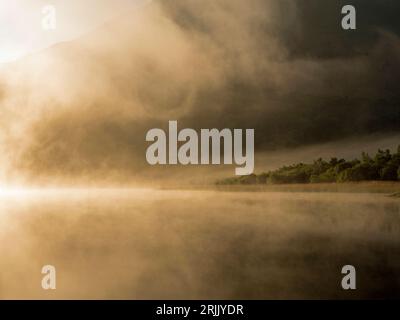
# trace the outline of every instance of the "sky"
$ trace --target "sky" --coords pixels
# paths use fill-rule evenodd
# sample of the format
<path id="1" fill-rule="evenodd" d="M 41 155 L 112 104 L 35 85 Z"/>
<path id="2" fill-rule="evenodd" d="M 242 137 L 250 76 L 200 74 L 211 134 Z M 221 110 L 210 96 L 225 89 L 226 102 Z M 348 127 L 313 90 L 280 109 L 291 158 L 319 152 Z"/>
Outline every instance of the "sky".
<path id="1" fill-rule="evenodd" d="M 1 152 L 0 167 L 5 175 L 16 172 L 37 181 L 39 177 L 58 177 L 75 181 L 79 177 L 89 181 L 113 179 L 157 179 L 163 176 L 190 172 L 187 168 L 150 168 L 145 159 L 146 146 L 145 135 L 152 128 L 167 128 L 168 120 L 178 120 L 178 128 L 224 128 L 255 129 L 256 173 L 270 165 L 256 154 L 274 154 L 275 165 L 301 161 L 294 153 L 309 158 L 301 151 L 312 147 L 313 155 L 337 156 L 343 154 L 357 156 L 370 146 L 394 147 L 400 132 L 400 94 L 398 88 L 400 81 L 400 21 L 395 13 L 400 11 L 400 1 L 353 0 L 358 16 L 356 31 L 344 31 L 341 27 L 341 7 L 346 1 L 294 0 L 158 0 L 138 9 L 125 10 L 105 25 L 99 23 L 108 17 L 107 5 L 99 6 L 94 15 L 88 2 L 70 2 L 69 12 L 86 12 L 93 17 L 75 32 L 92 29 L 75 39 L 6 65 L 0 72 L 0 140 Z M 192 168 L 189 176 L 204 175 L 205 168 Z M 280 161 L 275 155 L 282 151 Z"/>
<path id="2" fill-rule="evenodd" d="M 39 0 L 18 0 L 6 1 L 4 0 L 0 2 L 0 62 L 6 62 L 15 60 L 27 54 L 41 50 L 54 44 L 59 42 L 72 40 L 94 29 L 100 25 L 117 17 L 125 10 L 142 5 L 149 0 Z M 48 5 L 54 6 L 56 10 L 57 27 L 56 30 L 43 30 L 42 22 L 46 15 L 41 11 Z"/>

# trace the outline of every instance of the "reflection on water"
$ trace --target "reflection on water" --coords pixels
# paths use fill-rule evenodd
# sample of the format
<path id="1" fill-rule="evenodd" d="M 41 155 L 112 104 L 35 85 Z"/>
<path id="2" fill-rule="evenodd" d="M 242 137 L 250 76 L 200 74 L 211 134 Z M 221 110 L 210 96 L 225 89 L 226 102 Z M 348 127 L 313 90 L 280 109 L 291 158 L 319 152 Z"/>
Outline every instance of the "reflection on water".
<path id="1" fill-rule="evenodd" d="M 38 190 L 7 192 L 0 192 L 0 298 L 89 298 L 148 299 L 297 298 L 369 298 L 400 297 L 400 201 L 377 194 L 245 192 L 142 190 Z M 341 266 L 352 263 L 357 269 L 357 291 L 347 292 L 340 289 Z M 57 267 L 57 291 L 45 291 L 41 289 L 41 267 L 47 263 Z"/>

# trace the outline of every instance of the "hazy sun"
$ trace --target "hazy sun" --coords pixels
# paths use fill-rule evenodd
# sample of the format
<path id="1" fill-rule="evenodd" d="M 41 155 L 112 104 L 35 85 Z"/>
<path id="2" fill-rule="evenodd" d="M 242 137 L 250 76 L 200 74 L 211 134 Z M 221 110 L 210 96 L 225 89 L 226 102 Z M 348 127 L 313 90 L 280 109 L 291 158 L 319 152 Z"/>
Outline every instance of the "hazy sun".
<path id="1" fill-rule="evenodd" d="M 0 63 L 10 62 L 16 60 L 21 57 L 24 53 L 19 50 L 15 48 L 6 48 L 0 47 Z"/>
<path id="2" fill-rule="evenodd" d="M 10 197 L 8 196 L 15 197 L 21 197 L 25 196 L 31 192 L 31 190 L 26 188 L 20 187 L 14 187 L 0 186 L 0 197 Z"/>
<path id="3" fill-rule="evenodd" d="M 2 0 L 0 3 L 0 63 L 10 62 L 31 53 L 36 52 L 49 47 L 59 42 L 73 40 L 121 14 L 133 5 L 152 2 L 149 0 L 87 0 L 83 1 L 79 0 L 57 1 L 31 0 Z M 46 12 L 44 8 L 49 5 L 54 7 L 54 18 L 56 22 L 56 28 L 51 30 L 46 30 L 43 26 L 42 22 L 46 17 Z"/>

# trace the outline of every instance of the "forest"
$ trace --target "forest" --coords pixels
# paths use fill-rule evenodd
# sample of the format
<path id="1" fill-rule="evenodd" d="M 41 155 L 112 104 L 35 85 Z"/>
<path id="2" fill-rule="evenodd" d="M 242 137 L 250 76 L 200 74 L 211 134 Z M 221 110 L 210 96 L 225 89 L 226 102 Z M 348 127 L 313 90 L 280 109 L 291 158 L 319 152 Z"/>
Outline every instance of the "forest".
<path id="1" fill-rule="evenodd" d="M 216 182 L 217 185 L 241 185 L 264 184 L 296 184 L 319 183 L 334 183 L 349 182 L 372 181 L 400 181 L 400 145 L 395 154 L 388 150 L 380 150 L 372 157 L 368 154 L 363 152 L 360 159 L 349 160 L 334 158 L 327 161 L 320 158 L 310 164 L 300 163 L 282 167 L 276 170 L 262 173 L 257 175 L 255 174 L 245 176 L 228 178 Z"/>

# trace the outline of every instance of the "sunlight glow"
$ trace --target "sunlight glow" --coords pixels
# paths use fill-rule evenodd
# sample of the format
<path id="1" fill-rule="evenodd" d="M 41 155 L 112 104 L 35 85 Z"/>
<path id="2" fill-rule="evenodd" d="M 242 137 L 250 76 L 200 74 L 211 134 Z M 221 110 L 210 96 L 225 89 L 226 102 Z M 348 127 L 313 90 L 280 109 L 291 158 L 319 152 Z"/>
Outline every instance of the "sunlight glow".
<path id="1" fill-rule="evenodd" d="M 35 191 L 35 189 L 20 187 L 14 186 L 10 187 L 4 186 L 0 186 L 0 197 L 23 197 L 30 194 Z"/>
<path id="2" fill-rule="evenodd" d="M 8 49 L 0 48 L 0 63 L 12 62 L 20 58 L 23 54 L 23 53 L 17 50 Z"/>
<path id="3" fill-rule="evenodd" d="M 98 197 L 99 194 L 107 196 L 124 196 L 126 195 L 142 197 L 146 195 L 150 195 L 154 193 L 154 188 L 138 187 L 117 188 L 115 187 L 65 187 L 33 187 L 11 186 L 6 186 L 2 185 L 0 188 L 0 198 L 35 198 L 44 197 L 48 198 L 52 197 L 69 196 L 80 198 L 85 197 Z"/>
<path id="4" fill-rule="evenodd" d="M 54 4 L 55 9 L 56 29 L 48 30 L 44 29 L 42 23 L 47 13 L 42 11 L 46 5 L 53 5 L 42 0 L 13 0 L 11 1 L 0 1 L 0 63 L 5 63 L 13 61 L 33 53 L 38 52 L 53 45 L 58 43 L 75 39 L 95 29 L 125 12 L 130 8 L 140 7 L 138 5 L 149 3 L 150 0 L 87 0 L 83 1 L 77 0 L 61 1 Z"/>

